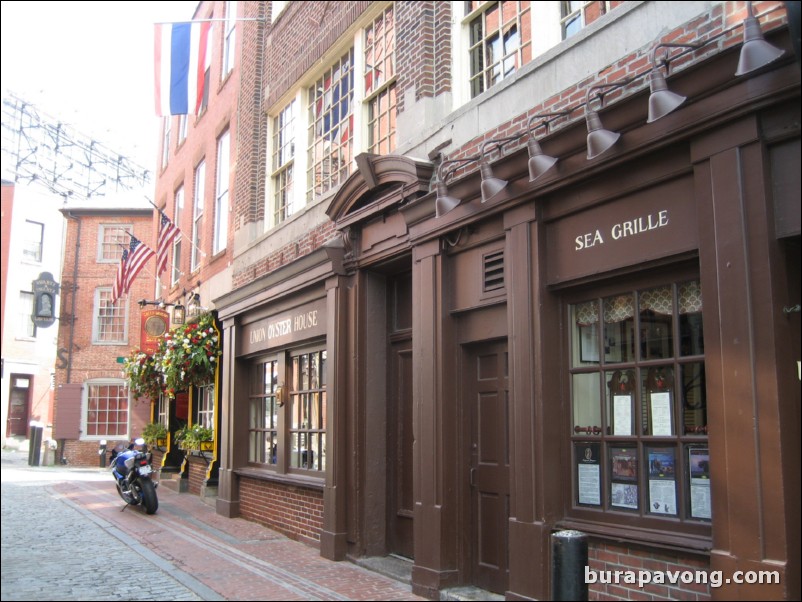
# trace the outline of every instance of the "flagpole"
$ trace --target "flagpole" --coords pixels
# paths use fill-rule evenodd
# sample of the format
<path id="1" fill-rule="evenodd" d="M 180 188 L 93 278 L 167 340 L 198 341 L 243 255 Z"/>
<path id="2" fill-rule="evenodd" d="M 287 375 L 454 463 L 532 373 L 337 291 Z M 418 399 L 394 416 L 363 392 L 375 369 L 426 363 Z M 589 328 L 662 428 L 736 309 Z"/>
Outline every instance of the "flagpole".
<path id="1" fill-rule="evenodd" d="M 190 245 L 191 249 L 196 249 L 203 257 L 207 257 L 207 254 L 201 249 L 194 244 L 192 240 L 187 239 Z M 161 208 L 160 208 L 149 198 L 146 195 L 145 198 L 159 213 L 164 213 Z M 184 233 L 178 229 L 182 236 Z"/>

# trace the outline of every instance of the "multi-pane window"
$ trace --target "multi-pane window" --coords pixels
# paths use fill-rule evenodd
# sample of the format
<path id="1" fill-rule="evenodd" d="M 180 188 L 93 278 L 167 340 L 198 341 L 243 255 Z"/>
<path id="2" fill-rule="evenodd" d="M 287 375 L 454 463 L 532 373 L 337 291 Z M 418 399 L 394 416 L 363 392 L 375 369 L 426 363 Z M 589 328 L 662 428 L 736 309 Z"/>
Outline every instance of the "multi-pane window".
<path id="1" fill-rule="evenodd" d="M 297 114 L 297 102 L 293 99 L 273 120 L 272 170 L 273 184 L 273 224 L 279 224 L 296 212 L 300 208 L 294 193 L 293 178 L 295 150 L 295 129 Z"/>
<path id="2" fill-rule="evenodd" d="M 214 213 L 213 246 L 213 254 L 217 254 L 225 249 L 227 245 L 229 200 L 230 138 L 228 130 L 219 137 L 217 148 L 217 168 L 216 189 Z"/>
<path id="3" fill-rule="evenodd" d="M 31 338 L 36 337 L 37 330 L 35 324 L 32 319 L 34 312 L 35 296 L 33 292 L 24 291 L 20 291 L 20 308 L 18 336 L 24 338 Z"/>
<path id="4" fill-rule="evenodd" d="M 280 391 L 279 390 L 279 360 L 274 358 L 256 362 L 253 368 L 250 395 L 249 452 L 249 462 L 260 464 L 276 465 L 278 460 Z"/>
<path id="5" fill-rule="evenodd" d="M 44 224 L 29 220 L 25 220 L 24 225 L 22 248 L 23 259 L 30 262 L 41 263 L 43 250 Z"/>
<path id="6" fill-rule="evenodd" d="M 699 280 L 680 281 L 583 301 L 569 306 L 571 354 L 570 382 L 572 403 L 571 437 L 574 472 L 573 501 L 577 507 L 606 512 L 608 520 L 625 523 L 633 518 L 673 518 L 691 530 L 711 519 L 708 431 L 702 320 L 702 295 Z"/>
<path id="7" fill-rule="evenodd" d="M 291 373 L 288 410 L 291 416 L 289 428 L 290 438 L 290 467 L 321 471 L 325 469 L 326 403 L 325 376 L 326 350 L 294 355 L 291 359 Z"/>
<path id="8" fill-rule="evenodd" d="M 182 257 L 182 252 L 181 237 L 177 235 L 172 244 L 172 258 L 171 283 L 175 284 L 179 281 L 180 277 L 183 273 L 181 269 Z M 180 225 L 184 206 L 184 192 L 183 185 L 176 190 L 174 200 L 174 223 Z"/>
<path id="9" fill-rule="evenodd" d="M 127 344 L 127 331 L 126 308 L 123 298 L 114 303 L 111 302 L 111 288 L 98 288 L 95 293 L 93 340 L 94 344 Z"/>
<path id="10" fill-rule="evenodd" d="M 122 251 L 129 246 L 131 240 L 130 235 L 133 230 L 132 225 L 115 225 L 100 225 L 99 232 L 98 256 L 97 260 L 100 262 L 119 262 L 122 255 Z"/>
<path id="11" fill-rule="evenodd" d="M 196 423 L 204 427 L 214 430 L 214 406 L 215 388 L 213 384 L 202 386 L 197 388 L 197 418 Z"/>
<path id="12" fill-rule="evenodd" d="M 561 24 L 562 38 L 566 39 L 579 32 L 582 28 L 610 10 L 610 1 L 592 1 L 574 0 L 572 1 L 561 1 Z"/>
<path id="13" fill-rule="evenodd" d="M 254 362 L 250 390 L 249 462 L 273 467 L 279 472 L 291 472 L 297 470 L 323 472 L 326 466 L 326 351 L 321 349 L 307 350 L 265 358 Z"/>
<path id="14" fill-rule="evenodd" d="M 187 137 L 188 129 L 188 116 L 185 114 L 179 116 L 178 139 L 177 144 L 180 146 Z"/>
<path id="15" fill-rule="evenodd" d="M 476 96 L 513 73 L 532 59 L 532 35 L 530 1 L 511 1 L 491 2 L 473 1 L 466 3 L 466 13 L 471 13 L 469 22 L 470 42 L 469 54 L 470 58 L 470 82 L 471 98 Z"/>
<path id="16" fill-rule="evenodd" d="M 315 200 L 328 191 L 341 184 L 349 175 L 353 158 L 353 145 L 354 119 L 353 110 L 354 88 L 354 52 L 352 48 L 341 56 L 307 91 L 308 103 L 308 138 L 307 201 Z"/>
<path id="17" fill-rule="evenodd" d="M 123 438 L 127 436 L 128 428 L 128 417 L 129 395 L 128 389 L 125 383 L 121 381 L 89 382 L 86 386 L 86 414 L 85 435 L 92 437 L 104 437 Z"/>
<path id="18" fill-rule="evenodd" d="M 202 244 L 202 224 L 204 208 L 205 188 L 205 161 L 201 161 L 198 165 L 195 171 L 194 185 L 195 196 L 193 207 L 192 243 L 191 258 L 191 272 L 196 271 L 200 265 L 202 254 L 201 248 Z"/>
<path id="19" fill-rule="evenodd" d="M 156 422 L 165 426 L 165 427 L 169 426 L 169 403 L 170 397 L 163 393 L 160 392 L 156 408 Z"/>
<path id="20" fill-rule="evenodd" d="M 237 5 L 237 1 L 227 1 L 225 7 L 224 40 L 224 46 L 223 63 L 221 75 L 223 79 L 230 73 L 234 66 L 235 60 L 235 35 L 236 27 Z"/>
<path id="21" fill-rule="evenodd" d="M 211 53 L 207 49 L 206 57 L 206 61 L 204 73 L 203 87 L 201 103 L 199 114 L 202 114 L 208 106 L 209 98 L 210 81 L 211 65 Z M 207 39 L 206 48 L 210 49 L 212 48 L 210 36 L 214 28 L 209 28 L 206 33 Z"/>
<path id="22" fill-rule="evenodd" d="M 364 68 L 365 97 L 368 108 L 368 152 L 386 155 L 395 149 L 396 119 L 395 52 L 395 33 L 394 10 L 392 4 L 364 30 L 365 61 Z"/>
<path id="23" fill-rule="evenodd" d="M 163 131 L 162 164 L 162 168 L 165 168 L 168 164 L 170 149 L 172 116 L 165 116 L 163 119 Z"/>

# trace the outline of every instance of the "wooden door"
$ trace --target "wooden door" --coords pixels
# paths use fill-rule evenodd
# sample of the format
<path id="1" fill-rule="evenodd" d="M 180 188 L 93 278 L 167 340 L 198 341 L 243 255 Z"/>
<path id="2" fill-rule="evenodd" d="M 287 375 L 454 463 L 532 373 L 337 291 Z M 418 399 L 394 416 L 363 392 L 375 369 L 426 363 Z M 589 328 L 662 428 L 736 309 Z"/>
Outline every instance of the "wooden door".
<path id="1" fill-rule="evenodd" d="M 502 594 L 507 588 L 508 576 L 509 464 L 509 399 L 507 343 L 502 341 L 469 348 L 466 354 L 465 389 L 470 432 L 466 439 L 470 446 L 468 474 L 471 501 L 470 522 L 473 582 L 477 587 Z"/>
<path id="2" fill-rule="evenodd" d="M 412 399 L 412 362 L 411 337 L 394 341 L 390 344 L 388 411 L 388 432 L 390 436 L 388 443 L 387 465 L 388 485 L 388 552 L 414 559 L 413 543 L 413 449 L 412 416 L 413 412 Z"/>
<path id="3" fill-rule="evenodd" d="M 29 404 L 31 385 L 30 377 L 12 375 L 11 381 L 12 385 L 10 392 L 8 420 L 7 427 L 7 436 L 11 436 L 26 437 L 29 420 Z"/>

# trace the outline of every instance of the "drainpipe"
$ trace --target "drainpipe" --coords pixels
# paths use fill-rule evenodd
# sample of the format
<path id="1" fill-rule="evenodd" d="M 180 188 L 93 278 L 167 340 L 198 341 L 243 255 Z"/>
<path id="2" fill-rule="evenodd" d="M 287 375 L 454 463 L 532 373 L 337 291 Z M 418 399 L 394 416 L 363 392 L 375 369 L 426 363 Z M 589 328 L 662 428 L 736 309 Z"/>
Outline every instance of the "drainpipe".
<path id="1" fill-rule="evenodd" d="M 66 377 L 66 383 L 71 383 L 72 357 L 72 353 L 74 345 L 76 300 L 78 287 L 77 283 L 78 269 L 78 261 L 80 254 L 81 238 L 82 220 L 74 215 L 69 211 L 65 211 L 64 214 L 66 218 L 77 221 L 77 230 L 73 271 L 72 293 L 69 323 L 69 341 L 67 358 Z M 64 464 L 64 453 L 65 439 L 60 439 L 58 443 L 59 447 L 59 463 Z"/>

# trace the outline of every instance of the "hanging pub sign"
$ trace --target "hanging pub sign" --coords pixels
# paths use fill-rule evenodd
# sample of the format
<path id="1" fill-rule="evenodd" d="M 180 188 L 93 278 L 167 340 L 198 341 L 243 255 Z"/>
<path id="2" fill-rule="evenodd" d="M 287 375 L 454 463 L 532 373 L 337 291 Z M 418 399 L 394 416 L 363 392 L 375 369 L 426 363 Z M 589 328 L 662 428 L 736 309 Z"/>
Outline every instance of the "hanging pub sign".
<path id="1" fill-rule="evenodd" d="M 169 325 L 169 315 L 167 311 L 160 309 L 149 309 L 141 312 L 141 326 L 140 349 L 146 353 L 151 355 L 156 352 L 161 338 L 168 329 Z"/>
<path id="2" fill-rule="evenodd" d="M 59 290 L 59 284 L 55 282 L 51 273 L 47 272 L 41 272 L 38 278 L 32 281 L 32 288 L 34 295 L 34 304 L 32 316 L 32 320 L 37 327 L 44 328 L 51 326 L 56 319 L 55 312 L 55 308 L 56 296 Z"/>

